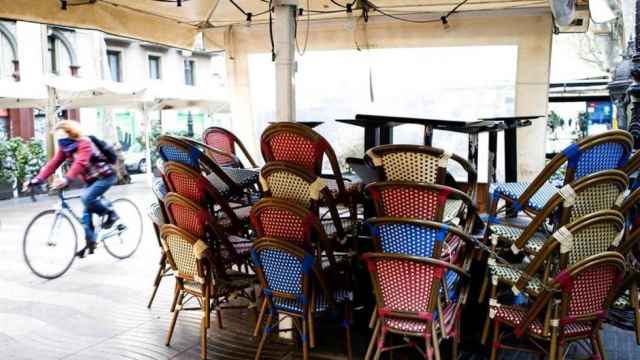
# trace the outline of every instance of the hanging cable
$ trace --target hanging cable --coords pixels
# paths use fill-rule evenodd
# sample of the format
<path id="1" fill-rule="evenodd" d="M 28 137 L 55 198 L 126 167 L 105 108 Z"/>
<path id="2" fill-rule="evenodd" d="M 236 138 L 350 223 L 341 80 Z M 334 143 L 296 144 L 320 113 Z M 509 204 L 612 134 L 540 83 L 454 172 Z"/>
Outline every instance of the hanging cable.
<path id="1" fill-rule="evenodd" d="M 310 12 L 307 12 L 306 27 L 306 29 L 304 39 L 304 44 L 302 50 L 300 48 L 297 37 L 298 33 L 298 17 L 302 16 L 304 11 L 303 9 L 299 9 L 300 11 L 299 16 L 296 17 L 295 26 L 295 40 L 296 50 L 300 56 L 303 56 L 307 49 L 308 40 L 310 29 Z M 310 2 L 310 0 L 307 0 L 307 8 L 309 8 Z"/>
<path id="2" fill-rule="evenodd" d="M 269 32 L 271 48 L 272 60 L 272 62 L 274 62 L 276 58 L 275 46 L 274 41 L 273 31 L 272 10 L 273 10 L 272 5 L 272 0 L 269 0 Z"/>
<path id="3" fill-rule="evenodd" d="M 240 7 L 234 0 L 229 0 L 234 7 L 240 11 L 243 15 L 247 16 L 248 14 L 245 10 Z"/>

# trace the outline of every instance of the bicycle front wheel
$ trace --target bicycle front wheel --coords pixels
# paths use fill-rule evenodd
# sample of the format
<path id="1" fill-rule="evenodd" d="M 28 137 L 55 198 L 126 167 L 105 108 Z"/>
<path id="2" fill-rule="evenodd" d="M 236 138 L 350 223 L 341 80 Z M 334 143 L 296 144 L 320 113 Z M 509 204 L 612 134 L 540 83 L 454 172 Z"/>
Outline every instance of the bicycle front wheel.
<path id="1" fill-rule="evenodd" d="M 42 278 L 49 279 L 53 279 L 58 277 L 65 273 L 70 267 L 74 260 L 77 249 L 77 233 L 72 221 L 66 214 L 58 210 L 46 210 L 35 217 L 29 224 L 25 232 L 23 240 L 23 256 L 27 265 L 34 274 Z"/>
<path id="2" fill-rule="evenodd" d="M 119 199 L 112 201 L 113 209 L 121 219 L 109 229 L 103 229 L 102 239 L 106 249 L 109 254 L 119 259 L 124 259 L 130 257 L 137 249 L 141 241 L 143 234 L 143 220 L 141 212 L 133 202 L 127 199 Z"/>

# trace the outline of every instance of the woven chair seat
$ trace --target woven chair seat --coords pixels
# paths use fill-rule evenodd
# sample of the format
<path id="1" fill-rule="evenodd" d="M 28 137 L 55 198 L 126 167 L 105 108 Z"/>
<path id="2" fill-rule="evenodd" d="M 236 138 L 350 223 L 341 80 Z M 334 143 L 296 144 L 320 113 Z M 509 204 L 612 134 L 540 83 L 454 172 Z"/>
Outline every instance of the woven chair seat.
<path id="1" fill-rule="evenodd" d="M 327 219 L 322 221 L 322 225 L 326 234 L 328 238 L 333 238 L 337 236 L 337 231 L 334 223 L 332 219 Z M 346 234 L 350 234 L 354 228 L 358 224 L 350 218 L 341 218 L 342 226 Z"/>
<path id="2" fill-rule="evenodd" d="M 526 182 L 516 182 L 514 183 L 496 183 L 491 185 L 491 192 L 495 196 L 499 195 L 515 201 L 521 196 L 530 184 Z M 539 188 L 536 192 L 529 200 L 527 206 L 537 211 L 542 210 L 548 201 L 559 189 L 549 183 L 546 183 Z"/>
<path id="3" fill-rule="evenodd" d="M 497 264 L 488 266 L 492 276 L 496 278 L 500 282 L 511 286 L 515 285 L 518 280 L 524 273 L 522 270 L 510 268 L 503 265 Z M 527 283 L 525 290 L 528 294 L 535 296 L 539 295 L 542 290 L 542 282 L 540 279 L 533 277 Z"/>
<path id="4" fill-rule="evenodd" d="M 495 318 L 502 322 L 507 324 L 515 328 L 524 320 L 527 314 L 527 309 L 509 306 L 501 306 L 497 309 Z M 570 337 L 588 334 L 593 330 L 589 322 L 574 322 L 564 326 L 563 337 Z M 527 330 L 533 334 L 539 336 L 543 336 L 543 325 L 539 320 L 535 320 L 528 326 Z"/>
<path id="5" fill-rule="evenodd" d="M 523 233 L 524 229 L 515 226 L 500 224 L 491 225 L 491 233 L 498 235 L 500 240 L 505 242 L 509 244 L 513 244 Z M 525 244 L 524 248 L 527 253 L 531 254 L 535 254 L 541 249 L 545 242 L 547 237 L 545 234 L 538 232 L 533 235 Z"/>
<path id="6" fill-rule="evenodd" d="M 225 167 L 223 170 L 234 182 L 243 188 L 247 188 L 253 186 L 258 182 L 259 172 L 251 169 L 242 169 Z M 232 195 L 229 186 L 218 177 L 215 173 L 212 173 L 207 176 L 207 180 L 214 186 L 221 196 L 228 197 Z"/>
<path id="7" fill-rule="evenodd" d="M 273 299 L 274 306 L 279 310 L 296 313 L 301 313 L 303 309 L 303 305 L 301 300 L 293 299 L 286 299 L 277 297 Z M 344 302 L 353 300 L 353 294 L 351 291 L 343 289 L 337 289 L 333 294 L 335 303 L 339 304 Z M 315 312 L 318 313 L 329 310 L 329 306 L 325 299 L 324 294 L 318 293 L 315 300 Z"/>
<path id="8" fill-rule="evenodd" d="M 359 180 L 353 181 L 347 181 L 345 178 L 344 184 L 346 192 L 351 192 L 356 193 L 361 191 L 363 186 L 363 182 Z M 337 196 L 339 190 L 338 188 L 337 181 L 333 179 L 329 179 L 323 178 L 323 180 L 334 197 Z"/>
<path id="9" fill-rule="evenodd" d="M 237 291 L 246 289 L 252 287 L 256 282 L 255 276 L 247 274 L 240 273 L 236 271 L 229 271 L 227 274 L 228 279 L 215 284 L 217 292 L 221 294 L 227 293 L 233 291 Z M 184 281 L 184 287 L 188 290 L 192 292 L 199 293 L 202 291 L 202 283 L 194 281 Z"/>

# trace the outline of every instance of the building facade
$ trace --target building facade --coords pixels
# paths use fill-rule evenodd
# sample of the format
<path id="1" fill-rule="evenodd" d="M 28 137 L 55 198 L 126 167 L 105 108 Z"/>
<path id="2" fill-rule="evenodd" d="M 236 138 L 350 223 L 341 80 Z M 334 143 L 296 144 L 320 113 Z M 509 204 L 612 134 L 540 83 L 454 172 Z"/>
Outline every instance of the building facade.
<path id="1" fill-rule="evenodd" d="M 219 91 L 219 87 L 224 86 L 224 58 L 222 54 L 199 51 L 186 51 L 103 34 L 97 31 L 64 28 L 24 22 L 0 21 L 0 86 L 10 86 L 11 82 L 28 81 L 36 83 L 49 73 L 64 77 L 78 77 L 86 79 L 109 80 L 131 84 L 138 88 L 150 86 L 163 86 L 169 88 L 181 86 L 193 86 L 202 91 Z M 135 137 L 139 135 L 142 117 L 131 109 L 84 108 L 66 111 L 62 116 L 80 121 L 87 132 L 99 135 L 105 135 L 105 126 L 115 126 Z M 46 125 L 43 109 L 0 109 L 0 140 L 16 137 L 28 138 L 44 136 Z M 165 111 L 161 114 L 155 114 L 151 117 L 160 121 L 168 128 L 187 128 L 187 121 L 196 121 L 196 127 L 203 127 L 212 120 L 205 109 L 187 109 L 183 111 Z"/>

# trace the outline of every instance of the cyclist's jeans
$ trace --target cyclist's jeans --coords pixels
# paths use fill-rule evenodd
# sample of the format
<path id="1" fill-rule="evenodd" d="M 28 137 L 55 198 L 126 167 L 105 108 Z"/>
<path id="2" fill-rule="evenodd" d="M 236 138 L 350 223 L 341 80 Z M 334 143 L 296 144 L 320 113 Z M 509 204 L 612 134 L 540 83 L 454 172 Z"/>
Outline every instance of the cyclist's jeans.
<path id="1" fill-rule="evenodd" d="M 85 236 L 87 243 L 96 241 L 96 236 L 92 220 L 92 214 L 96 214 L 102 216 L 111 211 L 111 204 L 105 199 L 101 198 L 106 191 L 117 182 L 117 178 L 116 174 L 111 176 L 97 180 L 86 187 L 84 192 L 81 197 L 84 208 L 82 221 L 85 232 Z"/>

